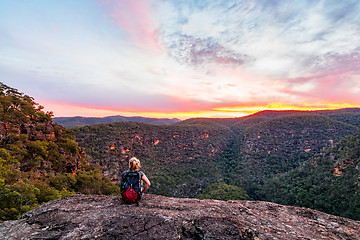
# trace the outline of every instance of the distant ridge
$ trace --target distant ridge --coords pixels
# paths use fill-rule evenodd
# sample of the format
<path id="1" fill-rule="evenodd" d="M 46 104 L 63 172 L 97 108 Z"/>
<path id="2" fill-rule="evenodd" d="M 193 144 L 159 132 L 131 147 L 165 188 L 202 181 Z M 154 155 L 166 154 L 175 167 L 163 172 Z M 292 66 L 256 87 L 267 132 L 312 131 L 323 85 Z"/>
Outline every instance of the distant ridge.
<path id="1" fill-rule="evenodd" d="M 305 111 L 295 110 L 265 110 L 257 112 L 247 116 L 230 118 L 191 118 L 181 121 L 180 125 L 197 124 L 213 124 L 211 125 L 218 124 L 228 126 L 233 129 L 242 125 L 247 127 L 251 125 L 265 121 L 282 117 L 290 116 L 303 115 L 318 115 L 327 117 L 334 120 L 360 127 L 360 108 L 342 108 L 344 109 L 324 110 L 309 110 Z"/>
<path id="2" fill-rule="evenodd" d="M 79 116 L 73 117 L 57 117 L 53 118 L 53 122 L 55 122 L 60 125 L 64 126 L 66 128 L 71 128 L 80 127 L 88 125 L 112 123 L 117 122 L 126 121 L 139 122 L 156 125 L 167 125 L 176 123 L 181 121 L 180 119 L 174 118 L 171 119 L 167 118 L 149 118 L 137 116 L 132 117 L 128 117 L 117 115 L 118 116 L 96 117 L 83 117 Z"/>
<path id="3" fill-rule="evenodd" d="M 265 110 L 257 112 L 248 116 L 265 116 L 270 118 L 275 117 L 283 116 L 284 115 L 303 114 L 315 114 L 326 115 L 349 113 L 354 113 L 352 114 L 360 113 L 360 108 L 340 108 L 342 109 L 326 110 Z"/>

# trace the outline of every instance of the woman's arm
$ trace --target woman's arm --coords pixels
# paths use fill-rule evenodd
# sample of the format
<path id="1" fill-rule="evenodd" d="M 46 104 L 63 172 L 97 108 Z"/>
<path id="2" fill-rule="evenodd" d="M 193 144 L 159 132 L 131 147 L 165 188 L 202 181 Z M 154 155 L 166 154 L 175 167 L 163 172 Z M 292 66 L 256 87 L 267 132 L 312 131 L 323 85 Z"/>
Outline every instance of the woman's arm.
<path id="1" fill-rule="evenodd" d="M 141 193 L 145 193 L 143 192 L 147 191 L 151 184 L 149 180 L 146 176 L 145 173 L 142 178 L 143 182 L 144 180 L 146 184 L 142 190 Z"/>

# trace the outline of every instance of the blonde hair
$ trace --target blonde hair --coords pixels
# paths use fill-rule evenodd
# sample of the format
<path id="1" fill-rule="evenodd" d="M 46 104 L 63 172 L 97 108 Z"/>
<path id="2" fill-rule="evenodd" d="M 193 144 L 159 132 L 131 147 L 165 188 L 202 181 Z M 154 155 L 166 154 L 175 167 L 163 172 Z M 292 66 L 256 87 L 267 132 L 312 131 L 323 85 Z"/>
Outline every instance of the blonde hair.
<path id="1" fill-rule="evenodd" d="M 129 161 L 129 170 L 134 171 L 139 170 L 140 166 L 141 168 L 140 160 L 135 157 L 132 157 Z"/>

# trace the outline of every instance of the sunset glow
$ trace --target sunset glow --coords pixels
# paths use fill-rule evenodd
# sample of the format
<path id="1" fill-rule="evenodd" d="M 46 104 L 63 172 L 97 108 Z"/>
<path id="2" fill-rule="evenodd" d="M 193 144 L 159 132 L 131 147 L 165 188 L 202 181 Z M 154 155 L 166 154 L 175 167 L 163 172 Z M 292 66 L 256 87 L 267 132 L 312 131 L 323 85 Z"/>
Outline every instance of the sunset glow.
<path id="1" fill-rule="evenodd" d="M 196 117 L 240 117 L 264 110 L 316 110 L 360 107 L 360 2 L 353 0 L 336 1 L 332 0 L 290 2 L 285 0 L 272 1 L 204 0 L 177 1 L 149 0 L 121 0 L 33 1 L 5 0 L 0 2 L 0 81 L 31 96 L 48 111 L 52 111 L 56 117 L 67 116 L 100 117 L 114 115 L 177 118 L 184 119 Z"/>

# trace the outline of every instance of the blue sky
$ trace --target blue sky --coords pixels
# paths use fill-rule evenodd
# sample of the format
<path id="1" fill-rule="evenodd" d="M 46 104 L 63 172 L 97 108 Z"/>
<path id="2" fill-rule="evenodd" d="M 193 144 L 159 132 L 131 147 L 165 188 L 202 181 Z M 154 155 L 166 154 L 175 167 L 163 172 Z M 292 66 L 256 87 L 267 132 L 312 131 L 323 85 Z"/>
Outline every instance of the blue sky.
<path id="1" fill-rule="evenodd" d="M 175 116 L 183 118 L 198 116 L 238 116 L 264 109 L 322 109 L 360 106 L 360 1 L 217 1 L 188 1 L 79 0 L 75 1 L 39 0 L 0 0 L 0 81 L 31 96 L 48 110 L 54 111 L 55 116 L 97 116 L 114 115 Z"/>

